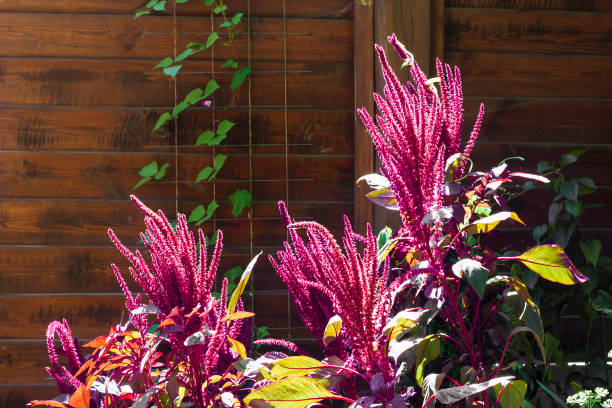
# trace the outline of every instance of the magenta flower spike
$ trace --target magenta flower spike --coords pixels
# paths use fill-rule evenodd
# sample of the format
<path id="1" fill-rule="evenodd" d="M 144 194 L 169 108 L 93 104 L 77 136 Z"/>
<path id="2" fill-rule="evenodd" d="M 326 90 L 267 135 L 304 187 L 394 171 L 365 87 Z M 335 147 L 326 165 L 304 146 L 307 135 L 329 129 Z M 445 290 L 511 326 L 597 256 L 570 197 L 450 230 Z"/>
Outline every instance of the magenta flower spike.
<path id="1" fill-rule="evenodd" d="M 47 347 L 51 363 L 51 367 L 47 367 L 46 370 L 56 381 L 58 388 L 61 393 L 69 393 L 73 392 L 84 384 L 73 375 L 78 371 L 82 364 L 83 360 L 77 349 L 79 343 L 73 337 L 69 326 L 66 320 L 60 321 L 52 321 L 49 325 L 46 334 Z M 61 348 L 58 352 L 67 359 L 68 364 L 68 368 L 59 364 L 58 353 L 54 343 L 56 333 L 60 341 Z"/>
<path id="2" fill-rule="evenodd" d="M 382 163 L 381 172 L 388 179 L 403 221 L 400 236 L 408 246 L 426 253 L 428 242 L 439 234 L 437 227 L 422 223 L 423 216 L 443 206 L 444 176 L 448 159 L 460 152 L 461 130 L 463 119 L 463 98 L 459 68 L 436 62 L 437 73 L 440 80 L 440 93 L 435 87 L 433 81 L 429 80 L 401 43 L 393 35 L 387 38 L 398 54 L 410 67 L 412 81 L 402 84 L 391 68 L 382 47 L 376 45 L 385 81 L 384 96 L 374 93 L 374 99 L 380 113 L 375 121 L 363 107 L 357 111 L 371 136 Z M 460 175 L 471 152 L 480 127 L 484 110 L 482 104 L 474 128 L 462 153 L 456 174 Z"/>
<path id="3" fill-rule="evenodd" d="M 388 286 L 389 270 L 387 263 L 379 268 L 376 239 L 369 224 L 364 238 L 353 231 L 348 218 L 344 216 L 345 228 L 342 249 L 328 230 L 317 222 L 291 222 L 284 203 L 280 202 L 279 207 L 288 227 L 293 246 L 286 242 L 284 251 L 277 251 L 278 261 L 270 257 L 271 262 L 285 283 L 297 306 L 303 321 L 317 339 L 323 344 L 323 332 L 330 318 L 337 314 L 342 320 L 342 328 L 339 337 L 325 348 L 327 356 L 336 355 L 348 361 L 352 361 L 369 376 L 379 372 L 390 378 L 391 370 L 388 358 L 383 352 L 386 338 L 382 334 L 382 330 L 388 319 L 392 304 L 392 290 L 397 287 L 397 281 Z M 306 229 L 308 238 L 307 243 L 295 232 L 299 229 Z M 362 251 L 358 251 L 358 245 L 364 247 Z"/>

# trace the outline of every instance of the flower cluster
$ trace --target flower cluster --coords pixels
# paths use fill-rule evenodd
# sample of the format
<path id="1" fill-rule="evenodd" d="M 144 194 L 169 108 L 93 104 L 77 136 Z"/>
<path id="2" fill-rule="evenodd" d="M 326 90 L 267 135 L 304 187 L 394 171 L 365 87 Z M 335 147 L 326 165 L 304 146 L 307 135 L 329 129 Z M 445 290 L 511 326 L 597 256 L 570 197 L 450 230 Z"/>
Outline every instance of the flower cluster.
<path id="1" fill-rule="evenodd" d="M 376 45 L 385 81 L 384 96 L 374 93 L 374 99 L 381 115 L 376 115 L 376 123 L 364 107 L 357 110 L 371 136 L 382 163 L 381 172 L 388 180 L 399 210 L 403 227 L 400 234 L 406 245 L 423 251 L 437 232 L 421 221 L 425 215 L 441 207 L 443 203 L 443 190 L 445 172 L 449 159 L 459 161 L 458 173 L 462 172 L 465 161 L 469 156 L 476 140 L 484 112 L 482 105 L 470 137 L 462 153 L 458 156 L 460 145 L 463 116 L 461 80 L 459 69 L 437 61 L 436 66 L 440 82 L 440 95 L 435 87 L 433 80 L 429 80 L 395 35 L 387 38 L 401 58 L 410 66 L 410 72 L 414 82 L 401 83 L 391 68 L 382 47 Z"/>
<path id="2" fill-rule="evenodd" d="M 78 342 L 76 338 L 73 338 L 70 328 L 66 320 L 61 321 L 54 321 L 49 324 L 46 335 L 48 352 L 50 357 L 51 367 L 47 367 L 46 370 L 56 381 L 58 388 L 61 393 L 66 393 L 74 391 L 83 385 L 82 381 L 75 376 L 83 362 L 83 357 L 78 350 Z M 58 352 L 65 357 L 68 363 L 68 368 L 60 365 L 58 357 Z M 54 343 L 56 333 L 60 341 L 62 348 L 57 350 Z"/>

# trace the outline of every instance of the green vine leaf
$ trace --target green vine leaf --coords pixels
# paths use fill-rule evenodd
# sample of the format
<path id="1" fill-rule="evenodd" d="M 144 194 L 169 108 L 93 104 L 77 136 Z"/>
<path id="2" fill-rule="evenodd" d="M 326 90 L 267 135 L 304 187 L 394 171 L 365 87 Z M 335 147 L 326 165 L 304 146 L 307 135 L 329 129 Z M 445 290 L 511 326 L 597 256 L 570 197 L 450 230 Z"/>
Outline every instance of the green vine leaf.
<path id="1" fill-rule="evenodd" d="M 151 8 L 157 4 L 160 0 L 149 0 L 149 1 L 146 5 L 147 8 Z"/>
<path id="2" fill-rule="evenodd" d="M 251 72 L 251 71 L 250 67 L 243 67 L 235 72 L 234 76 L 232 80 L 230 88 L 232 91 L 239 87 L 242 84 L 246 78 Z"/>
<path id="3" fill-rule="evenodd" d="M 164 177 L 165 177 L 166 173 L 166 169 L 170 166 L 168 163 L 165 163 L 159 170 L 155 176 L 154 175 L 155 180 L 159 180 Z"/>
<path id="4" fill-rule="evenodd" d="M 164 112 L 158 119 L 153 129 L 153 132 L 157 130 L 161 127 L 165 125 L 172 119 L 172 115 L 168 112 Z"/>
<path id="5" fill-rule="evenodd" d="M 180 113 L 184 110 L 190 106 L 190 104 L 184 101 L 182 101 L 174 107 L 172 114 L 173 119 L 174 118 L 177 118 Z"/>
<path id="6" fill-rule="evenodd" d="M 200 204 L 191 212 L 189 218 L 188 217 L 188 222 L 195 222 L 199 220 L 206 215 L 206 211 L 204 207 L 204 206 Z"/>
<path id="7" fill-rule="evenodd" d="M 221 68 L 225 68 L 230 67 L 236 69 L 237 69 L 238 65 L 237 62 L 232 59 L 227 59 L 221 66 Z"/>
<path id="8" fill-rule="evenodd" d="M 167 1 L 163 0 L 158 2 L 152 7 L 153 10 L 158 11 L 165 11 L 165 8 L 166 2 Z"/>
<path id="9" fill-rule="evenodd" d="M 222 168 L 228 156 L 224 154 L 218 154 L 215 156 L 214 163 L 214 168 L 216 171 L 217 172 Z"/>
<path id="10" fill-rule="evenodd" d="M 152 177 L 158 173 L 158 163 L 155 161 L 153 161 L 141 168 L 140 172 L 139 170 L 139 175 L 143 177 Z"/>
<path id="11" fill-rule="evenodd" d="M 220 144 L 227 136 L 226 134 L 222 134 L 222 135 L 217 136 L 207 142 L 208 146 L 216 146 Z"/>
<path id="12" fill-rule="evenodd" d="M 191 0 L 176 0 L 174 1 L 178 4 L 183 4 L 188 2 Z"/>
<path id="13" fill-rule="evenodd" d="M 213 168 L 209 166 L 206 167 L 200 171 L 196 178 L 195 183 L 198 183 L 202 181 L 203 180 L 208 179 L 211 175 L 213 171 Z"/>
<path id="14" fill-rule="evenodd" d="M 203 3 L 207 6 L 212 6 L 214 2 L 214 0 L 203 0 Z"/>
<path id="15" fill-rule="evenodd" d="M 198 51 L 193 48 L 186 48 L 183 52 L 176 57 L 174 61 L 177 62 L 183 61 L 184 60 L 197 52 Z"/>
<path id="16" fill-rule="evenodd" d="M 205 49 L 205 44 L 200 42 L 191 42 L 187 44 L 186 48 L 192 49 L 199 52 Z"/>
<path id="17" fill-rule="evenodd" d="M 150 10 L 145 10 L 137 12 L 136 12 L 134 16 L 134 20 L 144 15 L 150 14 L 151 13 Z"/>
<path id="18" fill-rule="evenodd" d="M 216 135 L 225 135 L 235 124 L 236 123 L 227 120 L 223 120 L 218 124 L 216 133 L 218 134 Z"/>
<path id="19" fill-rule="evenodd" d="M 213 11 L 215 14 L 219 14 L 227 10 L 227 5 L 220 5 L 216 7 L 215 7 Z"/>
<path id="20" fill-rule="evenodd" d="M 173 78 L 174 79 L 182 67 L 181 65 L 175 65 L 177 66 L 167 67 L 163 69 L 164 74 Z"/>
<path id="21" fill-rule="evenodd" d="M 238 217 L 243 212 L 244 208 L 248 208 L 251 204 L 252 200 L 252 194 L 248 190 L 244 189 L 239 189 L 232 193 L 228 198 L 233 207 L 232 211 L 233 217 Z"/>
<path id="22" fill-rule="evenodd" d="M 208 81 L 204 93 L 203 98 L 206 98 L 216 91 L 219 87 L 218 83 L 213 79 L 213 80 Z"/>
<path id="23" fill-rule="evenodd" d="M 231 27 L 232 25 L 231 21 L 223 21 L 225 22 L 221 23 L 219 27 L 223 28 L 227 27 Z"/>
<path id="24" fill-rule="evenodd" d="M 209 144 L 209 142 L 213 139 L 215 135 L 213 131 L 208 130 L 199 135 L 198 139 L 196 141 L 195 146 L 198 146 L 204 144 Z"/>
<path id="25" fill-rule="evenodd" d="M 167 57 L 163 59 L 153 68 L 155 69 L 160 68 L 164 68 L 169 66 L 173 63 L 173 59 L 171 57 Z"/>
<path id="26" fill-rule="evenodd" d="M 209 48 L 213 45 L 215 41 L 219 39 L 219 35 L 215 32 L 212 32 L 208 35 L 207 40 L 205 45 L 205 49 Z"/>
<path id="27" fill-rule="evenodd" d="M 198 102 L 203 99 L 203 92 L 200 88 L 196 88 L 187 94 L 187 95 L 184 99 L 184 101 L 190 104 L 194 104 Z"/>
<path id="28" fill-rule="evenodd" d="M 244 14 L 242 13 L 238 13 L 233 16 L 231 21 L 233 25 L 237 25 L 240 21 Z"/>
<path id="29" fill-rule="evenodd" d="M 146 178 L 142 178 L 132 189 L 133 190 L 137 189 L 137 188 L 146 183 L 150 181 L 151 179 L 151 177 L 144 177 Z"/>

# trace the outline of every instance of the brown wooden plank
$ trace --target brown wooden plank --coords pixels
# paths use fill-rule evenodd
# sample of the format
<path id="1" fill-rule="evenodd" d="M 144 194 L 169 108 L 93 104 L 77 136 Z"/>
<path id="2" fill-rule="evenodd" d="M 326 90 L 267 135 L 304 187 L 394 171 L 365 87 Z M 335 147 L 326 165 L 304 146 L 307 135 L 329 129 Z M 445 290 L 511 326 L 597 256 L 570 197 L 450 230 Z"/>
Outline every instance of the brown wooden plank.
<path id="1" fill-rule="evenodd" d="M 23 0 L 18 2 L 6 1 L 0 3 L 0 11 L 44 13 L 75 13 L 126 14 L 130 16 L 145 3 L 141 0 L 125 0 L 107 3 L 102 3 L 96 0 L 85 0 L 77 2 L 70 0 L 57 0 L 50 2 L 41 2 L 37 0 Z M 285 13 L 287 17 L 330 18 L 341 18 L 348 19 L 352 18 L 352 2 L 345 0 L 314 0 L 306 2 L 299 0 L 285 0 Z M 227 3 L 228 7 L 227 14 L 231 16 L 238 11 L 247 14 L 247 2 L 250 2 L 250 10 L 251 16 L 264 17 L 283 17 L 283 2 L 276 0 L 234 0 Z M 177 15 L 209 16 L 210 8 L 203 5 L 201 1 L 193 0 L 186 4 L 178 5 L 177 10 Z M 140 17 L 144 19 L 148 17 Z"/>
<path id="2" fill-rule="evenodd" d="M 11 13 L 0 13 L 0 57 L 96 58 L 134 58 L 161 59 L 172 55 L 174 19 L 170 16 L 141 18 L 135 21 L 131 16 Z M 353 60 L 352 21 L 343 20 L 303 19 L 287 19 L 286 24 L 287 61 L 334 62 L 349 62 Z M 284 25 L 281 19 L 254 18 L 251 22 L 251 55 L 253 60 L 268 61 L 282 61 L 284 57 Z M 183 17 L 176 20 L 177 44 L 177 53 L 181 52 L 188 43 L 195 41 L 205 41 L 212 26 L 208 19 Z M 242 34 L 238 34 L 230 48 L 222 45 L 227 39 L 223 28 L 217 28 L 221 38 L 214 46 L 214 57 L 219 60 L 245 58 L 249 51 L 245 25 Z M 191 59 L 212 59 L 212 49 L 193 55 Z M 214 20 L 217 27 L 223 20 L 218 18 Z"/>
<path id="3" fill-rule="evenodd" d="M 612 36 L 610 32 L 611 20 L 608 15 L 601 13 L 589 13 L 575 12 L 561 13 L 554 11 L 529 11 L 489 9 L 448 8 L 445 15 L 445 38 L 447 50 L 451 52 L 479 52 L 577 54 L 610 55 L 612 51 Z"/>
<path id="4" fill-rule="evenodd" d="M 44 338 L 47 326 L 53 320 L 65 318 L 69 322 L 73 335 L 79 338 L 86 339 L 91 338 L 108 333 L 109 327 L 118 323 L 125 308 L 125 297 L 121 294 L 113 295 L 107 294 L 96 296 L 89 294 L 81 294 L 72 296 L 50 295 L 33 296 L 29 295 L 19 296 L 0 296 L 0 338 L 7 339 L 33 339 Z M 254 298 L 254 310 L 257 315 L 257 324 L 277 328 L 283 328 L 288 327 L 288 314 L 279 311 L 287 311 L 287 296 L 283 294 L 256 294 Z M 302 327 L 296 310 L 294 306 L 290 312 L 292 320 L 296 322 L 295 326 Z M 245 298 L 245 303 L 250 305 L 250 300 Z M 18 321 L 23 323 L 19 325 L 14 325 Z"/>
<path id="5" fill-rule="evenodd" d="M 126 154 L 122 153 L 104 154 L 47 153 L 33 152 L 0 152 L 0 183 L 6 187 L 2 193 L 4 197 L 23 198 L 27 197 L 66 198 L 113 198 L 126 199 L 132 192 L 132 188 L 140 178 L 137 174 L 141 167 L 156 159 L 159 164 L 175 162 L 172 154 Z M 270 156 L 254 156 L 252 162 L 253 194 L 256 199 L 264 201 L 274 201 L 285 197 L 285 166 L 288 165 L 288 178 L 293 181 L 289 186 L 291 200 L 348 201 L 352 199 L 353 165 L 351 156 L 288 156 L 287 161 L 283 155 Z M 201 169 L 212 164 L 212 154 L 182 155 L 179 161 L 181 197 L 192 197 L 197 193 L 201 200 L 212 198 L 212 183 L 202 182 L 196 185 L 192 182 Z M 246 156 L 233 155 L 228 157 L 225 165 L 216 180 L 218 198 L 223 199 L 238 187 L 243 188 L 249 179 L 249 162 Z M 144 199 L 167 199 L 175 196 L 172 167 L 166 178 L 160 181 L 147 183 L 136 191 Z"/>
<path id="6" fill-rule="evenodd" d="M 151 62 L 140 60 L 114 61 L 80 60 L 10 59 L 1 59 L 0 64 L 0 104 L 10 105 L 137 106 L 170 106 L 174 101 L 171 79 L 160 73 L 144 74 L 151 71 Z M 288 106 L 302 106 L 313 109 L 350 109 L 353 105 L 352 64 L 302 63 L 288 63 L 287 70 Z M 252 63 L 252 105 L 284 107 L 283 88 L 283 64 L 271 62 Z M 178 94 L 180 98 L 196 87 L 204 87 L 210 78 L 211 63 L 203 61 L 192 61 L 185 65 L 178 77 Z M 233 73 L 219 73 L 219 62 L 215 78 L 222 88 L 214 94 L 218 105 L 237 104 L 246 105 L 248 89 L 242 85 L 237 94 L 231 95 L 229 88 Z"/>
<path id="7" fill-rule="evenodd" d="M 470 53 L 450 53 L 446 54 L 447 62 L 459 66 L 462 72 L 463 86 L 465 95 L 490 96 L 518 96 L 608 98 L 612 93 L 612 82 L 603 80 L 612 74 L 612 61 L 609 57 L 566 55 Z"/>
<path id="8" fill-rule="evenodd" d="M 51 107 L 0 108 L 0 132 L 4 135 L 0 140 L 0 150 L 53 150 L 102 151 L 173 151 L 174 138 L 169 136 L 168 132 L 152 132 L 153 126 L 162 111 L 142 108 L 106 109 Z M 287 112 L 288 144 L 288 154 L 328 154 L 332 153 L 349 154 L 353 152 L 352 134 L 353 130 L 353 116 L 352 112 L 318 111 L 293 111 Z M 253 154 L 277 154 L 285 152 L 285 113 L 277 110 L 255 110 L 252 114 L 251 126 L 255 136 Z M 248 150 L 248 111 L 244 110 L 215 111 L 215 120 L 230 120 L 237 123 L 223 143 L 228 152 L 245 154 Z M 193 109 L 183 112 L 179 120 L 179 146 L 193 145 L 199 134 L 212 126 L 212 115 L 210 110 Z M 185 147 L 182 151 L 191 152 L 204 150 L 200 148 Z"/>
<path id="9" fill-rule="evenodd" d="M 471 157 L 475 163 L 475 170 L 487 170 L 505 158 L 513 156 L 520 156 L 526 158 L 525 162 L 513 161 L 509 163 L 513 170 L 520 170 L 534 173 L 538 162 L 543 160 L 552 161 L 559 161 L 562 154 L 577 148 L 550 144 L 503 144 L 499 143 L 491 144 L 477 144 Z M 568 166 L 565 173 L 570 177 L 576 177 L 580 176 L 591 177 L 598 186 L 605 187 L 612 187 L 612 172 L 601 169 L 609 169 L 612 156 L 612 146 L 603 145 L 601 146 L 592 146 L 579 160 L 578 164 L 574 166 Z"/>
<path id="10" fill-rule="evenodd" d="M 364 108 L 370 112 L 374 111 L 372 95 L 374 91 L 374 52 L 373 48 L 374 34 L 374 4 L 362 4 L 356 1 L 354 15 L 354 35 L 355 41 L 354 48 L 355 62 L 354 67 L 355 109 Z M 356 180 L 364 174 L 373 173 L 375 164 L 373 143 L 355 111 L 355 131 L 354 142 L 355 160 L 354 171 Z M 373 223 L 374 209 L 373 204 L 367 199 L 361 186 L 355 185 L 354 200 L 355 204 L 354 217 L 357 222 L 357 231 L 363 234 L 366 222 Z"/>
<path id="11" fill-rule="evenodd" d="M 58 395 L 59 393 L 55 384 L 37 384 L 15 385 L 8 383 L 10 384 L 0 384 L 0 405 L 4 408 L 22 408 L 30 401 L 36 399 L 44 400 L 52 398 Z"/>
<path id="12" fill-rule="evenodd" d="M 474 7 L 491 8 L 524 9 L 565 10 L 580 11 L 612 11 L 612 1 L 608 0 L 548 0 L 544 1 L 540 0 L 445 0 L 445 7 Z"/>
<path id="13" fill-rule="evenodd" d="M 107 202 L 86 202 L 72 201 L 62 202 L 42 200 L 31 201 L 23 200 L 14 200 L 0 202 L 0 214 L 5 221 L 0 228 L 0 244 L 9 245 L 17 244 L 22 245 L 110 245 L 106 230 L 112 226 L 127 245 L 135 245 L 139 240 L 139 232 L 143 230 L 142 214 L 134 205 L 127 201 Z M 287 233 L 274 203 L 255 203 L 253 207 L 253 220 L 254 229 L 253 246 L 279 246 Z M 216 213 L 216 226 L 225 232 L 225 246 L 246 246 L 250 242 L 248 234 L 240 233 L 251 223 L 245 210 L 240 218 L 232 218 L 230 203 L 223 202 Z M 307 204 L 291 203 L 292 215 L 300 219 L 316 219 L 333 227 L 339 227 L 342 223 L 342 214 L 350 207 L 345 204 Z M 151 203 L 151 207 L 160 208 L 173 219 L 174 203 L 165 203 Z M 198 202 L 182 203 L 180 211 L 189 214 Z M 203 229 L 209 235 L 212 231 L 212 224 L 206 223 Z M 319 214 L 323 209 L 325 214 Z"/>
<path id="14" fill-rule="evenodd" d="M 520 142 L 557 143 L 582 145 L 589 144 L 612 144 L 612 115 L 612 100 L 561 100 L 518 98 L 491 98 L 467 97 L 465 103 L 465 135 L 469 134 L 474 124 L 480 102 L 485 104 L 485 115 L 479 138 L 479 142 L 498 142 L 503 143 Z M 566 149 L 571 150 L 571 146 Z"/>

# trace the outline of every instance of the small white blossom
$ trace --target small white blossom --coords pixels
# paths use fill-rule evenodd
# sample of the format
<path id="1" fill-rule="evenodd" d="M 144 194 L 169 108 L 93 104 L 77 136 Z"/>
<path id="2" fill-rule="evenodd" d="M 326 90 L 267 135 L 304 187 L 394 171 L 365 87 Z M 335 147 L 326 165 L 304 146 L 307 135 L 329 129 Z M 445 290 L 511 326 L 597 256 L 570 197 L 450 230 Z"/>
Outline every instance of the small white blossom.
<path id="1" fill-rule="evenodd" d="M 608 399 L 604 401 L 603 401 L 601 405 L 604 408 L 612 408 L 612 399 Z"/>
<path id="2" fill-rule="evenodd" d="M 596 387 L 594 391 L 598 399 L 601 399 L 605 397 L 609 394 L 609 392 L 606 388 L 600 387 Z"/>

